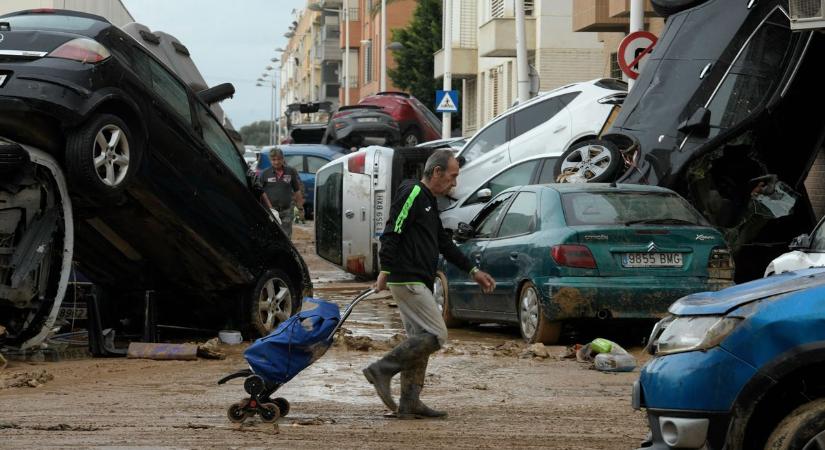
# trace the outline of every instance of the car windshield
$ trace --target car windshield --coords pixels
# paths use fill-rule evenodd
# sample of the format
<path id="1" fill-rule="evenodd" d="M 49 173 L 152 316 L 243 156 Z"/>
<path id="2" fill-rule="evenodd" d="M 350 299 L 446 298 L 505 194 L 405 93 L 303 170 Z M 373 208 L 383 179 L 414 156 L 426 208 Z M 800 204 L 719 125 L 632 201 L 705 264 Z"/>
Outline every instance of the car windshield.
<path id="1" fill-rule="evenodd" d="M 815 230 L 811 240 L 810 250 L 816 251 L 820 251 L 825 252 L 825 222 L 821 222 L 819 226 Z"/>
<path id="2" fill-rule="evenodd" d="M 16 16 L 4 17 L 0 18 L 1 22 L 8 22 L 11 30 L 28 29 L 45 29 L 76 32 L 89 30 L 100 21 L 91 18 L 74 16 L 50 14 L 26 14 Z"/>
<path id="3" fill-rule="evenodd" d="M 411 100 L 424 115 L 430 123 L 431 127 L 437 130 L 442 130 L 442 123 L 440 119 L 428 108 L 415 98 L 411 98 Z M 446 138 L 447 136 L 443 136 Z"/>
<path id="4" fill-rule="evenodd" d="M 647 224 L 670 225 L 708 225 L 702 216 L 697 212 L 683 199 L 679 195 L 657 192 L 576 192 L 562 194 L 562 205 L 567 224 L 572 226 L 581 225 L 626 225 Z"/>

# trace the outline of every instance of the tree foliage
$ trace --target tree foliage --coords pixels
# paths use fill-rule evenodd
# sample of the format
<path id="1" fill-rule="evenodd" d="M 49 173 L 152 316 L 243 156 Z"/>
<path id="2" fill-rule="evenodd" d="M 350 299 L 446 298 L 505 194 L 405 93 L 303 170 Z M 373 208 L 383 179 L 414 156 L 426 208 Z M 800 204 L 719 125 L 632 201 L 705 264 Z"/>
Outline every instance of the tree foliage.
<path id="1" fill-rule="evenodd" d="M 243 138 L 244 145 L 251 145 L 260 146 L 269 145 L 270 141 L 270 131 L 271 121 L 260 121 L 241 127 L 240 131 L 239 131 Z"/>
<path id="2" fill-rule="evenodd" d="M 398 42 L 404 45 L 402 49 L 393 51 L 397 68 L 392 69 L 388 68 L 387 74 L 396 86 L 416 97 L 431 109 L 435 110 L 435 91 L 440 88 L 434 77 L 434 53 L 442 48 L 442 0 L 419 0 L 412 20 L 406 28 L 393 30 L 392 41 Z"/>

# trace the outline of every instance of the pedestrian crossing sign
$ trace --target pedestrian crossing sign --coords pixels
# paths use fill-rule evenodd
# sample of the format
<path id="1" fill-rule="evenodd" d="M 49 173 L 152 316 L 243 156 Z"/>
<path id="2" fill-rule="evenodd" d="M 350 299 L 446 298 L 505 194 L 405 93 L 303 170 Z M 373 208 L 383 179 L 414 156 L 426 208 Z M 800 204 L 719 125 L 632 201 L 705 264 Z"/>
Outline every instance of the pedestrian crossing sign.
<path id="1" fill-rule="evenodd" d="M 458 90 L 452 90 L 448 91 L 440 90 L 436 92 L 436 111 L 441 113 L 446 112 L 455 113 L 459 112 L 458 101 L 459 99 Z"/>

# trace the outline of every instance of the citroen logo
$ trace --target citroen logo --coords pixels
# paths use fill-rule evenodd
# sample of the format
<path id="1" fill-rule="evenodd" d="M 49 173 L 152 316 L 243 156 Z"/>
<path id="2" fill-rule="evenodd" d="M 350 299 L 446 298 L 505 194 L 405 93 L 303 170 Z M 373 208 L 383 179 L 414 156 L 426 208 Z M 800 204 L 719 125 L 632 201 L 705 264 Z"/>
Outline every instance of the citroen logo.
<path id="1" fill-rule="evenodd" d="M 648 245 L 647 247 L 647 251 L 650 253 L 657 252 L 658 250 L 658 248 L 655 243 L 651 241 Z"/>

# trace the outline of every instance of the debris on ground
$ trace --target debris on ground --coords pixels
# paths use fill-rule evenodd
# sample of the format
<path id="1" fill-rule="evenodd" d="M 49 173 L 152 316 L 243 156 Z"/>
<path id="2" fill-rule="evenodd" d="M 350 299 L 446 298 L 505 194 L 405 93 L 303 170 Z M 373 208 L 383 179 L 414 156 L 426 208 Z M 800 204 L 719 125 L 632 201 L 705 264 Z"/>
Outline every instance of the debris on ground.
<path id="1" fill-rule="evenodd" d="M 607 372 L 628 372 L 633 370 L 637 365 L 635 358 L 619 345 L 612 341 L 601 338 L 597 338 L 589 343 L 579 347 L 576 352 L 576 358 L 578 362 L 591 363 L 588 368 L 594 369 Z"/>
<path id="2" fill-rule="evenodd" d="M 521 357 L 526 358 L 534 357 L 542 359 L 548 358 L 550 356 L 548 351 L 543 343 L 535 343 L 531 345 L 526 349 L 522 352 Z"/>
<path id="3" fill-rule="evenodd" d="M 17 423 L 9 422 L 0 422 L 0 430 L 5 429 L 19 429 L 20 427 Z"/>
<path id="4" fill-rule="evenodd" d="M 577 359 L 577 354 L 582 347 L 582 344 L 572 344 L 574 345 L 567 346 L 563 352 L 559 355 L 559 359 Z"/>
<path id="5" fill-rule="evenodd" d="M 335 419 L 324 417 L 319 416 L 319 417 L 297 420 L 292 422 L 292 426 L 307 426 L 318 425 L 333 424 L 337 423 Z"/>
<path id="6" fill-rule="evenodd" d="M 472 385 L 472 389 L 481 390 L 487 390 L 489 389 L 487 385 L 485 384 L 477 384 L 473 386 Z"/>
<path id="7" fill-rule="evenodd" d="M 54 376 L 45 370 L 41 370 L 36 372 L 25 372 L 13 374 L 10 374 L 0 379 L 0 389 L 22 387 L 37 387 L 42 385 L 49 381 L 53 380 Z"/>
<path id="8" fill-rule="evenodd" d="M 381 351 L 387 351 L 393 348 L 406 338 L 402 335 L 397 333 L 395 334 L 387 340 L 382 341 L 373 339 L 367 336 L 353 336 L 351 333 L 339 334 L 339 339 L 336 343 L 343 341 L 343 345 L 349 350 L 364 351 L 376 350 Z"/>
<path id="9" fill-rule="evenodd" d="M 512 357 L 521 355 L 523 350 L 523 346 L 519 343 L 515 341 L 507 341 L 494 347 L 492 355 L 496 357 Z"/>
<path id="10" fill-rule="evenodd" d="M 127 358 L 137 358 L 159 360 L 196 360 L 198 355 L 198 345 L 192 344 L 153 343 L 140 342 L 130 342 L 127 353 Z"/>
<path id="11" fill-rule="evenodd" d="M 226 358 L 226 354 L 220 350 L 220 341 L 217 337 L 209 340 L 202 344 L 199 344 L 197 350 L 197 356 L 202 358 L 211 359 L 218 359 L 222 360 Z"/>
<path id="12" fill-rule="evenodd" d="M 45 431 L 97 431 L 101 428 L 95 426 L 89 425 L 71 425 L 63 423 L 52 425 L 36 425 L 27 427 L 32 430 Z"/>

